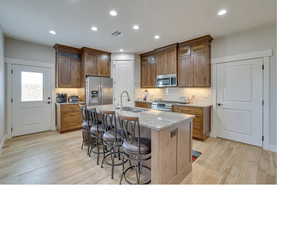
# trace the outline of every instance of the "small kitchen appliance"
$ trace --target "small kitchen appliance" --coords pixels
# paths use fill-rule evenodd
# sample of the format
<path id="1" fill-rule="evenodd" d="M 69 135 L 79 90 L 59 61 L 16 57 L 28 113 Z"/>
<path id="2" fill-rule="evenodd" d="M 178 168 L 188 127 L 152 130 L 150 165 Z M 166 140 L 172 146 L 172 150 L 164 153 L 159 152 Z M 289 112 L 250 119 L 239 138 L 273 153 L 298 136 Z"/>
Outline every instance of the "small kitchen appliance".
<path id="1" fill-rule="evenodd" d="M 165 75 L 158 75 L 156 79 L 156 87 L 173 87 L 177 86 L 177 78 L 176 74 L 169 74 Z"/>
<path id="2" fill-rule="evenodd" d="M 59 103 L 66 103 L 67 101 L 67 94 L 61 93 L 57 93 L 56 96 L 56 102 Z"/>
<path id="3" fill-rule="evenodd" d="M 73 95 L 75 96 L 70 96 L 68 97 L 68 101 L 69 103 L 78 104 L 79 102 L 79 96 L 77 96 Z"/>

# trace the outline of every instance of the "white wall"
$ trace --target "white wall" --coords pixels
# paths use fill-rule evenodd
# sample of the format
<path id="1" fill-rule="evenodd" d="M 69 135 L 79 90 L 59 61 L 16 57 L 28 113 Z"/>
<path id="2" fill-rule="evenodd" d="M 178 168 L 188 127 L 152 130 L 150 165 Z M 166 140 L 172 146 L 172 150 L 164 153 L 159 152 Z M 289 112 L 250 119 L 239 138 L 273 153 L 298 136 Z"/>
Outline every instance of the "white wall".
<path id="1" fill-rule="evenodd" d="M 42 45 L 25 41 L 12 39 L 13 38 L 6 38 L 5 41 L 5 57 L 11 58 L 24 59 L 22 60 L 35 61 L 42 62 L 54 64 L 55 62 L 55 50 L 50 46 Z"/>
<path id="2" fill-rule="evenodd" d="M 5 104 L 5 88 L 4 63 L 4 37 L 1 26 L 0 28 L 0 151 L 1 153 L 1 148 L 4 140 L 5 130 L 5 113 L 6 109 Z"/>
<path id="3" fill-rule="evenodd" d="M 277 60 L 276 62 L 277 54 L 277 38 L 276 25 L 269 25 L 234 34 L 221 38 L 217 39 L 213 41 L 212 50 L 212 58 L 216 58 L 226 56 L 231 56 L 240 54 L 270 49 L 273 49 L 273 55 L 271 58 L 271 66 L 270 89 L 269 98 L 270 106 L 270 112 L 269 116 L 270 120 L 270 125 L 269 129 L 270 133 L 270 145 L 276 146 L 277 142 L 277 69 Z"/>

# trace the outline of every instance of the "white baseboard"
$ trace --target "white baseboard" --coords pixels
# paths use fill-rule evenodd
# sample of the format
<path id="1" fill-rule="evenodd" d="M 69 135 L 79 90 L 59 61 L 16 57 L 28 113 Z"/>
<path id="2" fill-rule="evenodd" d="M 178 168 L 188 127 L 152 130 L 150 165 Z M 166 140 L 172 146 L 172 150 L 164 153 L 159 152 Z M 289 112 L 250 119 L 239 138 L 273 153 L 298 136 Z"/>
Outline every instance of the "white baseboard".
<path id="1" fill-rule="evenodd" d="M 275 145 L 265 145 L 263 148 L 263 149 L 268 150 L 273 152 L 277 152 L 277 146 Z"/>
<path id="2" fill-rule="evenodd" d="M 0 140 L 0 155 L 2 153 L 3 149 L 4 143 L 6 140 L 8 136 L 7 135 L 6 133 L 4 136 L 3 134 L 3 136 Z"/>

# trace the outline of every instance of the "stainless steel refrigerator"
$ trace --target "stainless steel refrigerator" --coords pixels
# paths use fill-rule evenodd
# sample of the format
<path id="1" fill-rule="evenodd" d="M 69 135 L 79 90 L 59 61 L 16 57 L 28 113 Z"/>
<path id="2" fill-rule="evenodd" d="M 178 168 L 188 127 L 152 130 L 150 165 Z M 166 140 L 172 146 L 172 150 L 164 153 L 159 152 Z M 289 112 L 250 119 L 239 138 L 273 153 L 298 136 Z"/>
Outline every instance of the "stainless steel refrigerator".
<path id="1" fill-rule="evenodd" d="M 113 104 L 113 81 L 111 78 L 103 77 L 91 76 L 87 76 L 86 81 L 86 104 L 89 105 L 100 105 Z"/>

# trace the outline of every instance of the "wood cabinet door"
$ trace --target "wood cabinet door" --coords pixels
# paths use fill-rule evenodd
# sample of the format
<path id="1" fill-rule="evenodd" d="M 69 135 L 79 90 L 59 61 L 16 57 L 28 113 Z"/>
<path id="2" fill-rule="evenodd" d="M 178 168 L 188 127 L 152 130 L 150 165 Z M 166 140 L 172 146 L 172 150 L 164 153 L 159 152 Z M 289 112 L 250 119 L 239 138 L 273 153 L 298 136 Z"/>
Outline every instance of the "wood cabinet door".
<path id="1" fill-rule="evenodd" d="M 102 54 L 97 56 L 97 71 L 99 76 L 105 76 L 109 77 L 110 75 L 110 54 L 106 53 L 105 53 Z"/>
<path id="2" fill-rule="evenodd" d="M 146 56 L 141 58 L 141 87 L 144 88 L 150 88 L 155 87 L 156 79 L 156 61 L 155 56 Z"/>
<path id="3" fill-rule="evenodd" d="M 70 57 L 65 55 L 60 54 L 58 55 L 57 56 L 57 87 L 60 88 L 67 88 L 72 87 L 71 85 L 72 81 L 70 69 L 70 64 L 71 62 Z"/>
<path id="4" fill-rule="evenodd" d="M 195 87 L 206 87 L 210 86 L 211 81 L 210 76 L 210 48 L 208 45 L 198 44 L 200 45 L 193 46 L 192 49 L 192 57 L 193 65 L 194 77 L 193 82 Z"/>
<path id="5" fill-rule="evenodd" d="M 177 73 L 177 52 L 176 47 L 168 49 L 167 49 L 158 53 L 157 56 L 157 73 L 158 75 L 175 74 Z"/>
<path id="6" fill-rule="evenodd" d="M 157 56 L 148 56 L 151 58 L 148 58 L 148 87 L 155 87 L 156 83 L 157 68 L 156 57 Z"/>
<path id="7" fill-rule="evenodd" d="M 194 81 L 193 74 L 193 66 L 192 57 L 188 55 L 189 56 L 185 56 L 179 57 L 178 68 L 178 86 L 181 87 L 193 87 L 193 79 Z"/>
<path id="8" fill-rule="evenodd" d="M 140 85 L 141 83 L 141 88 L 147 87 L 147 83 L 148 71 L 148 64 L 147 59 L 146 57 L 142 57 L 141 60 L 141 75 L 140 80 L 141 78 Z"/>
<path id="9" fill-rule="evenodd" d="M 167 62 L 168 64 L 168 59 L 167 55 L 165 51 L 158 53 L 156 57 L 157 59 L 156 64 L 157 62 L 157 74 L 159 75 L 163 75 L 168 74 L 168 67 Z"/>
<path id="10" fill-rule="evenodd" d="M 171 50 L 167 51 L 166 55 L 167 59 L 167 64 L 166 62 L 167 68 L 167 74 L 177 74 L 177 48 L 172 48 Z"/>
<path id="11" fill-rule="evenodd" d="M 81 61 L 79 57 L 71 57 L 70 60 L 70 66 L 71 82 L 71 86 L 74 88 L 80 88 L 81 86 Z"/>
<path id="12" fill-rule="evenodd" d="M 85 61 L 84 59 L 85 67 L 85 74 L 88 75 L 93 75 L 98 76 L 97 65 L 97 55 L 94 55 L 85 53 Z"/>

